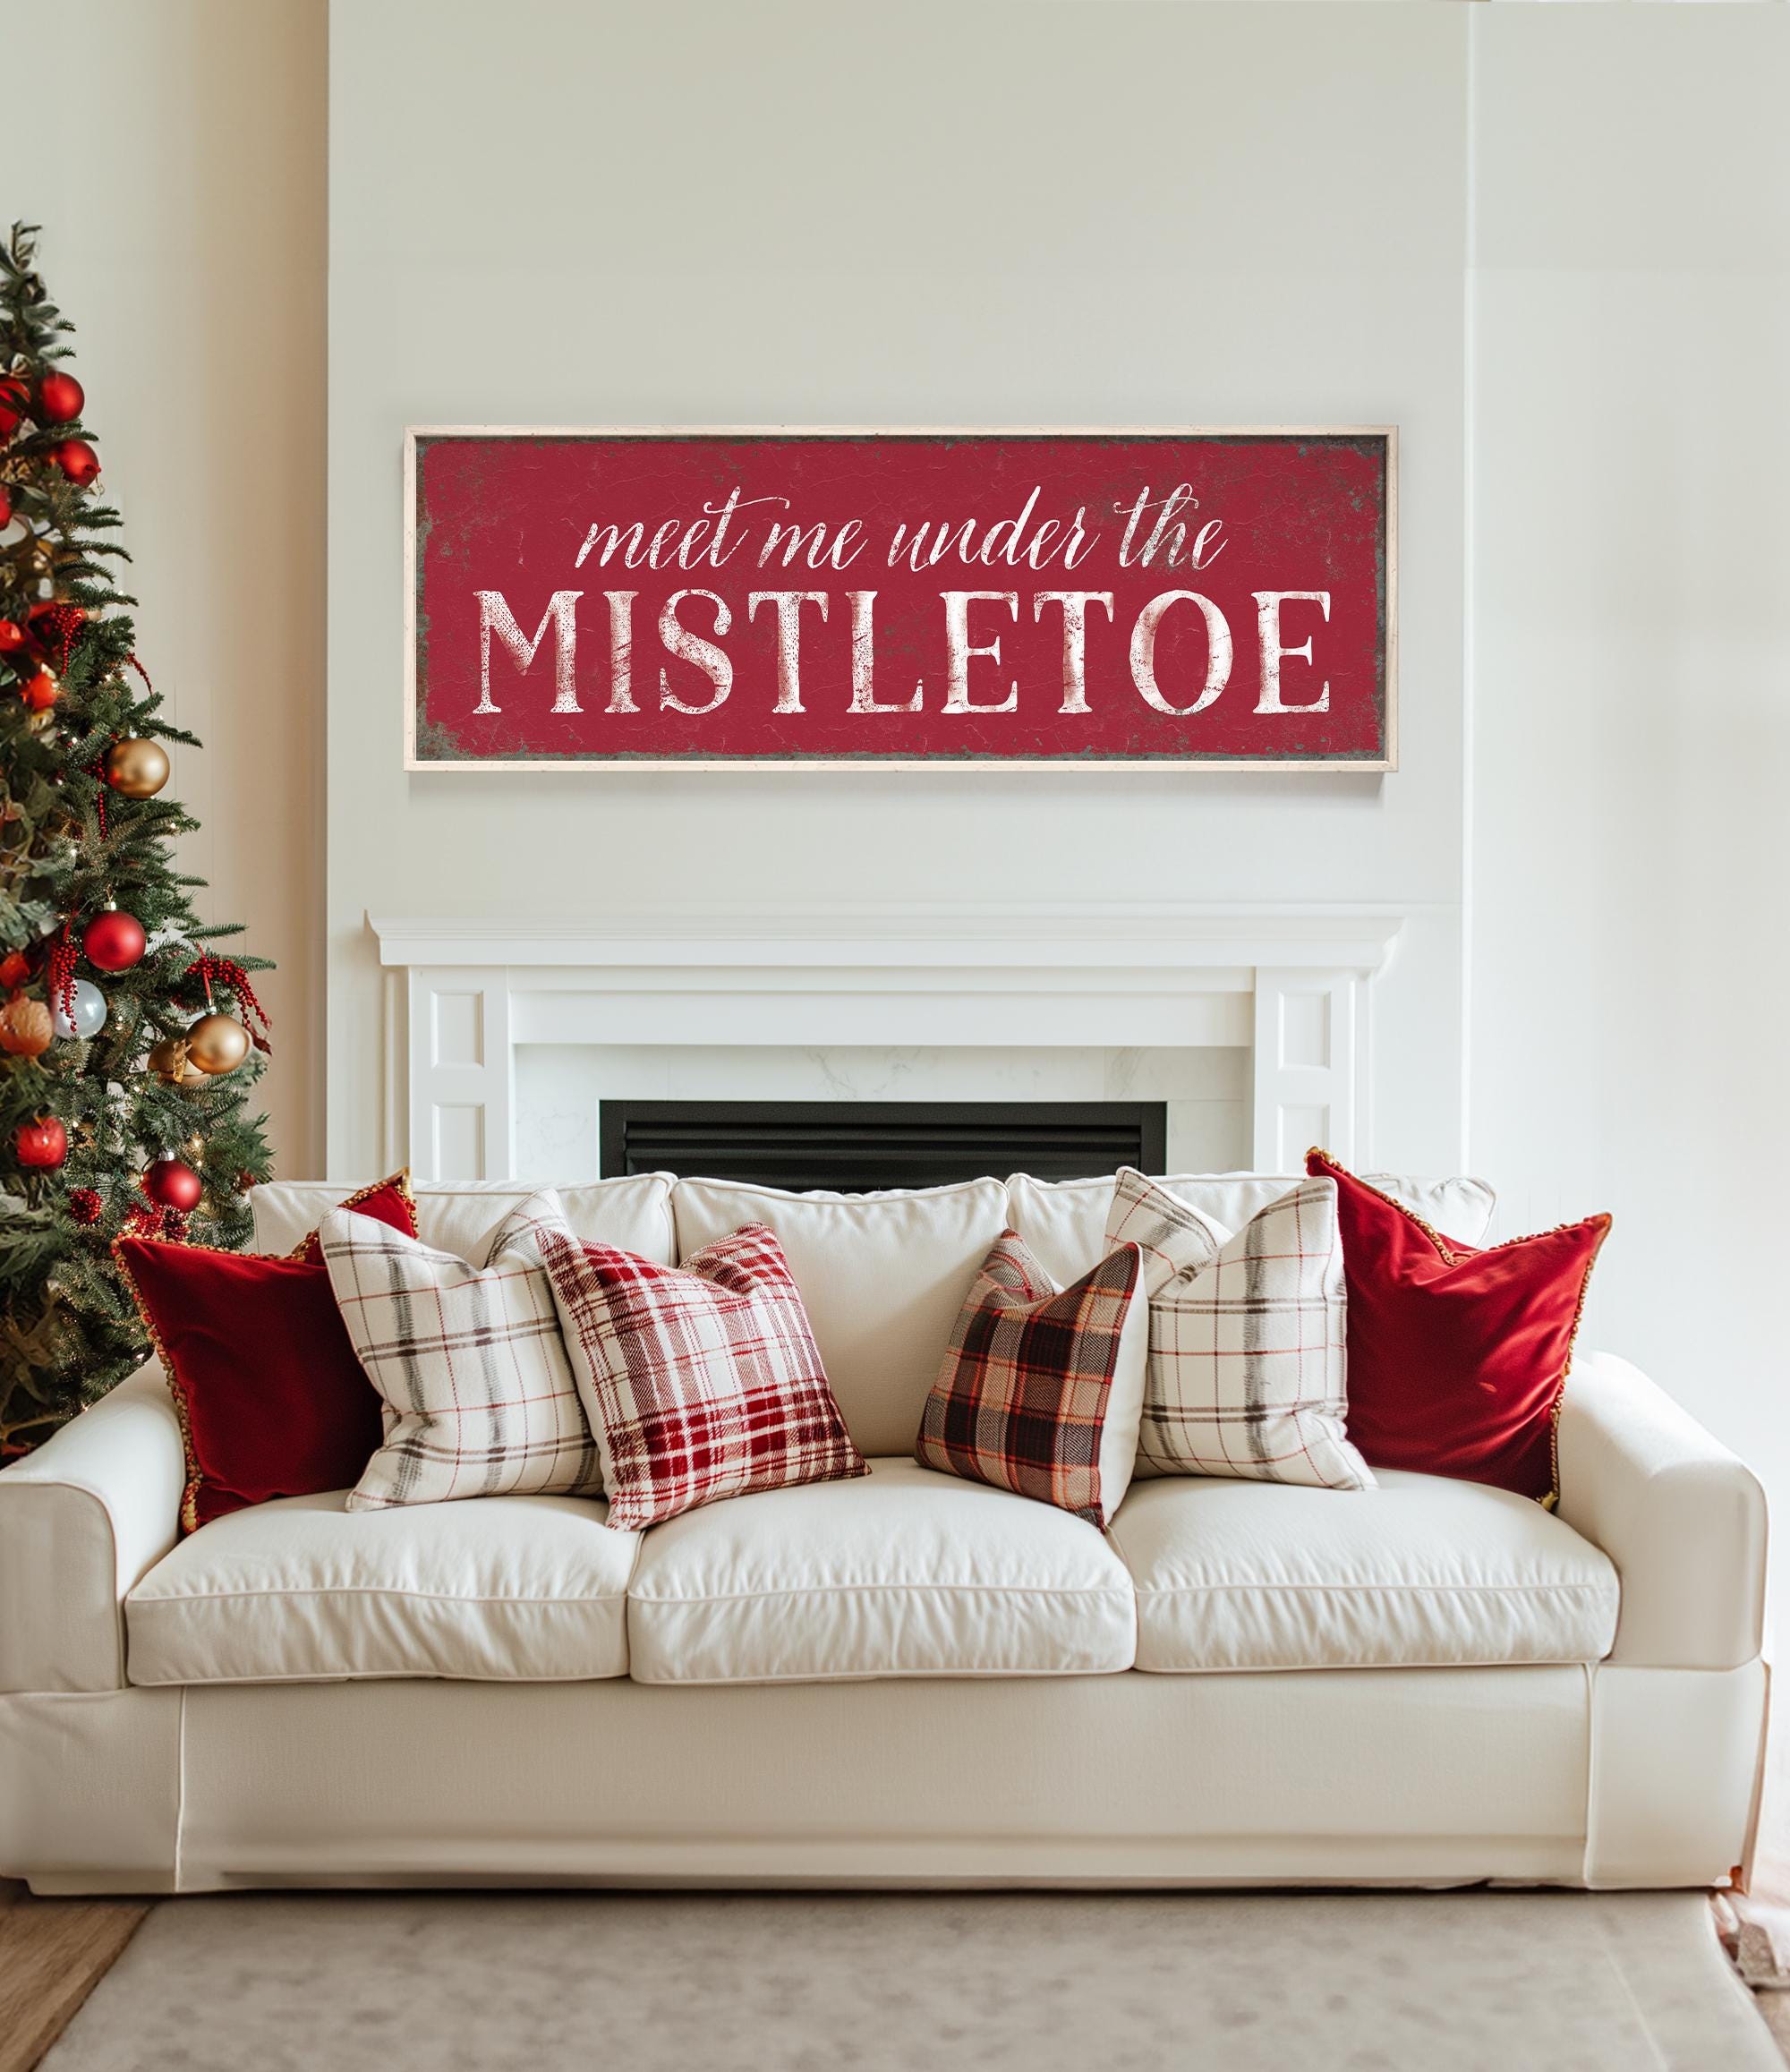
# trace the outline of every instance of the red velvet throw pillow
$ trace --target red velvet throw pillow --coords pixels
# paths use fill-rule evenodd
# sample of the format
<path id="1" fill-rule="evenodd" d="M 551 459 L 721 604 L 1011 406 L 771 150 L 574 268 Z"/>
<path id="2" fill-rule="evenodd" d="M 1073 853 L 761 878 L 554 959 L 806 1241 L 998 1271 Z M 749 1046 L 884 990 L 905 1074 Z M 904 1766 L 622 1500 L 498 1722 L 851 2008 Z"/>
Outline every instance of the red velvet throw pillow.
<path id="1" fill-rule="evenodd" d="M 1335 1178 L 1347 1291 L 1347 1431 L 1370 1466 L 1462 1478 L 1509 1489 L 1552 1505 L 1557 1496 L 1555 1423 L 1590 1275 L 1612 1220 L 1606 1214 L 1484 1249 L 1453 1241 L 1315 1148 L 1308 1156 L 1308 1173 Z"/>
<path id="2" fill-rule="evenodd" d="M 231 1512 L 277 1496 L 305 1495 L 352 1487 L 383 1439 L 381 1402 L 354 1352 L 312 1234 L 288 1258 L 229 1252 L 182 1243 L 119 1237 L 111 1248 L 166 1373 L 181 1425 L 188 1472 L 180 1511 L 186 1533 Z M 347 1205 L 414 1238 L 416 1215 L 405 1174 L 364 1189 Z"/>

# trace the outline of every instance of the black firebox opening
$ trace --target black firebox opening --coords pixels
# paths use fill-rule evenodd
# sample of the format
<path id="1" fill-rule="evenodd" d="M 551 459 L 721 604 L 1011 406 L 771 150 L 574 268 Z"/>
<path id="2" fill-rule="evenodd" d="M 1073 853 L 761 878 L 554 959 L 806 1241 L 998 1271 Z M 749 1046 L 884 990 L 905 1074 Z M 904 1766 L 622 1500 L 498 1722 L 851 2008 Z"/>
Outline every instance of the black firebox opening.
<path id="1" fill-rule="evenodd" d="M 847 1192 L 934 1185 L 1022 1172 L 1047 1181 L 1110 1174 L 1121 1164 L 1161 1172 L 1165 1160 L 1166 1111 L 1164 1102 L 814 1102 L 603 1101 L 600 1113 L 600 1160 L 602 1177 L 659 1171 L 803 1190 L 823 1189 Z"/>

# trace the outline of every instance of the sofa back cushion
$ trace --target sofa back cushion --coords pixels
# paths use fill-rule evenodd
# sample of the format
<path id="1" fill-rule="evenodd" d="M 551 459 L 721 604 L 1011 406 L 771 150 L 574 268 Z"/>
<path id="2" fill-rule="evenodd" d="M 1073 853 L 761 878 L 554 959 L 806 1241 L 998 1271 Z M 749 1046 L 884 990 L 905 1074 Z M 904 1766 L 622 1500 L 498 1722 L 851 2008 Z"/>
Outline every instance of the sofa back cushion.
<path id="1" fill-rule="evenodd" d="M 1116 1184 L 1111 1176 L 1053 1182 L 1019 1173 L 1007 1181 L 1010 1222 L 1044 1269 L 1063 1283 L 1085 1275 L 1104 1256 L 1106 1220 Z M 1372 1182 L 1426 1220 L 1467 1244 L 1479 1245 L 1489 1226 L 1496 1198 L 1487 1182 L 1469 1177 L 1433 1180 L 1415 1176 L 1377 1174 Z M 1300 1185 L 1304 1176 L 1234 1172 L 1169 1176 L 1155 1181 L 1229 1233 L 1238 1232 L 1266 1207 Z"/>
<path id="2" fill-rule="evenodd" d="M 669 1174 L 649 1172 L 556 1189 L 568 1226 L 582 1241 L 612 1244 L 666 1266 L 676 1262 Z M 496 1232 L 511 1212 L 541 1189 L 515 1181 L 412 1183 L 417 1215 L 417 1237 L 422 1243 L 480 1266 L 484 1261 Z M 335 1181 L 264 1182 L 251 1191 L 255 1251 L 285 1256 L 330 1211 L 343 1204 L 358 1189 Z"/>
<path id="3" fill-rule="evenodd" d="M 848 1431 L 863 1453 L 871 1456 L 910 1454 L 925 1401 L 970 1286 L 1007 1224 L 1007 1198 L 1001 1181 L 982 1180 L 942 1188 L 852 1196 L 820 1192 L 804 1194 L 709 1180 L 679 1180 L 672 1194 L 679 1256 L 684 1258 L 753 1222 L 774 1231 L 806 1305 L 818 1350 Z"/>

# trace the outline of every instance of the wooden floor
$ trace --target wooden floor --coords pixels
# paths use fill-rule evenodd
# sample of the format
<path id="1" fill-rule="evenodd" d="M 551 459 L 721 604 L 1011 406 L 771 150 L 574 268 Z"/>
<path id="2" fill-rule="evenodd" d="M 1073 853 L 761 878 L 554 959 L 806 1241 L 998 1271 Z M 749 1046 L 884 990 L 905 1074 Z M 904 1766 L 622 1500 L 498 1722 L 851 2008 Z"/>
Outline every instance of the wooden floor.
<path id="1" fill-rule="evenodd" d="M 36 1898 L 21 1885 L 0 1880 L 0 2072 L 31 2072 L 130 1940 L 149 1908 L 138 1901 Z"/>

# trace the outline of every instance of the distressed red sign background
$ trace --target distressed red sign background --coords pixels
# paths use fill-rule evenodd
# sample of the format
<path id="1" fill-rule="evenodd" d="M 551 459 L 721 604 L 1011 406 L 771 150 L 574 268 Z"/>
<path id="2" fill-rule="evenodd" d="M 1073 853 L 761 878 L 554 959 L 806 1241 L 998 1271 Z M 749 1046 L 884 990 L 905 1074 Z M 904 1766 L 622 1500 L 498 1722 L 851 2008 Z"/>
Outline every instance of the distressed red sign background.
<path id="1" fill-rule="evenodd" d="M 416 431 L 409 436 L 412 620 L 406 766 L 993 762 L 1394 768 L 1395 435 L 1385 429 L 1240 432 L 714 432 Z"/>

